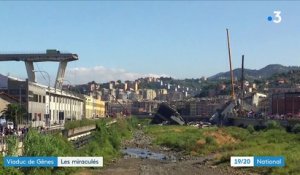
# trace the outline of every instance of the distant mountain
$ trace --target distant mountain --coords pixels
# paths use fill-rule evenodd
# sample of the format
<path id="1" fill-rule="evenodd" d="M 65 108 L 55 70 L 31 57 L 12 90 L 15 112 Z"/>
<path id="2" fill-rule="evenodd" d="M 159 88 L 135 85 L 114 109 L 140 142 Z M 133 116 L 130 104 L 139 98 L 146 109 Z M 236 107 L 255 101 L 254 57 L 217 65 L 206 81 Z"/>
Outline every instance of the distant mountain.
<path id="1" fill-rule="evenodd" d="M 278 64 L 270 64 L 263 68 L 258 70 L 254 69 L 245 69 L 244 71 L 245 79 L 259 79 L 268 78 L 275 74 L 286 73 L 292 70 L 300 70 L 300 67 L 298 66 L 285 66 Z M 217 74 L 210 77 L 209 78 L 209 79 L 214 80 L 226 79 L 230 79 L 230 71 L 226 72 L 222 72 Z M 238 69 L 234 69 L 234 77 L 240 79 L 241 75 L 241 68 L 236 68 Z"/>

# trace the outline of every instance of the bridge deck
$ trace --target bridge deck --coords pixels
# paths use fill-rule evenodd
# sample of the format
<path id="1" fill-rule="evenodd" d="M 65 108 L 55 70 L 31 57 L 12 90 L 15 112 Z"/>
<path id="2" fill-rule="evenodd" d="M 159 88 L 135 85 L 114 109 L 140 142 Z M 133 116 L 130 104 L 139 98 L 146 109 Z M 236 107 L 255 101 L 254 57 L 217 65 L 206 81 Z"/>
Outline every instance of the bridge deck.
<path id="1" fill-rule="evenodd" d="M 67 61 L 73 61 L 78 60 L 78 56 L 77 54 L 67 53 L 59 53 L 51 54 L 43 53 L 40 53 L 36 54 L 0 54 L 0 61 L 22 61 L 37 62 L 54 61 L 54 62 Z"/>

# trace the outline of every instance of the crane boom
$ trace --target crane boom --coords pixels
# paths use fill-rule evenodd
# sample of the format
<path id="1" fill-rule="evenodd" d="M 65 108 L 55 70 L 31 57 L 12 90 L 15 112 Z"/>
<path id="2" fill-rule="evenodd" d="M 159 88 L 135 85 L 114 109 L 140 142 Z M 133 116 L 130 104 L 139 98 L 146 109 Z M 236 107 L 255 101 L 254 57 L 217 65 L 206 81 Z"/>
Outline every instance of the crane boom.
<path id="1" fill-rule="evenodd" d="M 235 99 L 234 84 L 233 75 L 232 64 L 231 57 L 230 42 L 229 37 L 229 33 L 228 29 L 226 29 L 227 35 L 227 44 L 228 48 L 229 60 L 230 69 L 231 79 L 231 95 L 232 99 Z"/>

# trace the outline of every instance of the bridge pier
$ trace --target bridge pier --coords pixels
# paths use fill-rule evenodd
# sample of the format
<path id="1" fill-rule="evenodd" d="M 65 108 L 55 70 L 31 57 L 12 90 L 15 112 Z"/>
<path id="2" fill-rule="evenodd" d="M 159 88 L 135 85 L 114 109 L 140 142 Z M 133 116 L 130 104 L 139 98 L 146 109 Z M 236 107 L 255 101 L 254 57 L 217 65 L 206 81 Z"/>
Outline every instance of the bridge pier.
<path id="1" fill-rule="evenodd" d="M 35 74 L 34 69 L 33 61 L 23 61 L 25 62 L 26 70 L 27 70 L 28 80 L 32 82 L 36 82 L 35 78 Z"/>
<path id="2" fill-rule="evenodd" d="M 62 87 L 64 79 L 65 72 L 67 65 L 67 61 L 61 61 L 59 64 L 59 66 L 56 79 L 55 84 L 55 89 L 62 89 Z"/>

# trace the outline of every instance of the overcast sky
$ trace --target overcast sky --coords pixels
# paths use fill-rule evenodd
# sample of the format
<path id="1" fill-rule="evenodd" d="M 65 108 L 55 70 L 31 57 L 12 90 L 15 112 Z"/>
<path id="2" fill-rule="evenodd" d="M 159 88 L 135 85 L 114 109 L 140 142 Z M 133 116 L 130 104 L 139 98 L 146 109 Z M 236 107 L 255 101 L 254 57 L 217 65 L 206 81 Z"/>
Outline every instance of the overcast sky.
<path id="1" fill-rule="evenodd" d="M 202 76 L 209 76 L 229 70 L 226 40 L 226 28 L 230 29 L 233 65 L 235 68 L 241 65 L 241 55 L 245 53 L 245 68 L 260 69 L 268 64 L 299 65 L 300 61 L 299 55 L 300 47 L 300 2 L 287 1 L 283 2 L 268 1 L 264 2 L 254 1 L 244 2 L 234 1 L 230 2 L 212 1 L 193 1 L 187 2 L 173 1 L 134 1 L 124 2 L 92 1 L 86 2 L 80 1 L 46 2 L 6 2 L 0 1 L 0 53 L 43 52 L 47 49 L 57 49 L 62 51 L 75 53 L 79 55 L 79 61 L 72 62 L 68 65 L 66 78 L 74 84 L 83 83 L 94 80 L 98 82 L 103 82 L 111 80 L 131 80 L 143 76 L 157 76 L 166 75 L 178 78 L 198 78 Z M 27 77 L 24 62 L 0 62 L 0 73 L 13 75 L 23 79 Z M 53 81 L 59 64 L 46 62 L 35 64 L 35 69 L 48 71 Z M 274 16 L 273 11 L 280 10 L 282 19 L 281 23 L 277 24 L 267 20 L 268 16 Z"/>

